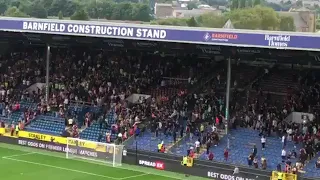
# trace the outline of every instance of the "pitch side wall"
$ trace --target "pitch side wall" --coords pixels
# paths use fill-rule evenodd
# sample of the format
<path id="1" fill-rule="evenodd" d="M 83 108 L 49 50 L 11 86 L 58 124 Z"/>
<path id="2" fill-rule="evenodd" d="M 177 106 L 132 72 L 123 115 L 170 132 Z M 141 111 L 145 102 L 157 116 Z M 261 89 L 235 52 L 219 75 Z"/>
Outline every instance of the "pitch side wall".
<path id="1" fill-rule="evenodd" d="M 194 166 L 190 168 L 181 165 L 181 157 L 173 156 L 166 154 L 155 153 L 142 151 L 137 151 L 128 149 L 126 154 L 124 154 L 123 159 L 123 163 L 132 165 L 136 165 L 163 170 L 186 174 L 188 175 L 197 176 L 218 180 L 270 180 L 271 172 L 258 169 L 253 169 L 239 166 L 240 172 L 238 175 L 233 175 L 234 166 L 232 166 L 215 162 L 198 160 L 194 160 Z M 50 142 L 46 142 L 42 141 L 23 138 L 9 138 L 11 137 L 0 136 L 0 142 L 10 144 L 35 148 L 64 153 L 66 150 L 66 145 L 59 144 Z M 72 147 L 68 150 L 81 156 L 91 157 L 104 159 L 106 156 L 101 152 L 96 152 L 91 149 L 81 148 L 73 149 Z M 312 180 L 312 179 L 305 178 L 299 177 L 299 179 Z"/>

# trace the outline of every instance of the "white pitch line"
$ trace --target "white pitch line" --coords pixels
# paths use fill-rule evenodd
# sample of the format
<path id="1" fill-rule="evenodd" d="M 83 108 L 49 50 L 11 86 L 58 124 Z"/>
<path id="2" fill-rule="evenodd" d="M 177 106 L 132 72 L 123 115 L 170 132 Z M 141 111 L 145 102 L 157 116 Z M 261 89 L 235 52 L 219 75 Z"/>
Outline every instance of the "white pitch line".
<path id="1" fill-rule="evenodd" d="M 42 166 L 58 169 L 63 170 L 74 172 L 90 175 L 100 177 L 107 178 L 115 180 L 119 180 L 119 178 L 117 178 L 101 175 L 93 173 L 77 170 L 66 168 L 56 166 L 45 164 L 33 162 L 30 161 L 20 160 L 8 157 L 3 157 L 3 159 L 6 159 L 14 161 L 26 163 L 31 164 Z"/>
<path id="2" fill-rule="evenodd" d="M 119 180 L 123 180 L 132 178 L 139 177 L 147 175 L 150 175 L 147 173 L 142 174 L 134 175 L 122 178 L 119 178 Z"/>
<path id="3" fill-rule="evenodd" d="M 181 180 L 185 179 L 183 178 L 170 176 L 170 175 L 163 174 L 159 172 L 160 173 L 154 172 L 149 172 L 151 173 L 146 173 L 148 174 L 158 176 L 164 177 L 172 179 Z M 52 154 L 49 154 L 49 152 L 34 152 L 29 154 L 37 154 L 45 156 L 54 157 L 62 159 L 65 159 L 65 157 L 60 156 Z M 123 167 L 119 166 L 121 167 L 114 167 L 114 168 L 127 170 L 137 172 L 145 173 L 145 170 L 141 170 L 133 168 Z M 105 164 L 99 163 L 92 161 L 85 161 L 81 158 L 79 159 L 72 159 L 75 161 L 79 161 L 94 164 L 101 165 L 105 166 L 112 167 Z M 115 180 L 121 180 L 121 178 L 112 178 Z M 7 149 L 12 149 L 17 150 L 13 148 L 3 147 Z M 22 151 L 26 151 L 24 150 L 19 150 Z M 27 152 L 26 154 L 28 154 Z"/>
<path id="4" fill-rule="evenodd" d="M 32 152 L 28 153 L 18 154 L 7 156 L 1 157 L 5 159 L 15 157 L 23 156 L 27 155 L 36 154 L 35 152 Z"/>
<path id="5" fill-rule="evenodd" d="M 185 178 L 174 177 L 169 175 L 161 174 L 161 172 L 162 171 L 156 170 L 160 172 L 158 173 L 155 172 L 145 173 L 145 170 L 141 170 L 132 168 L 118 166 L 114 167 L 107 164 L 105 164 L 93 161 L 87 160 L 86 158 L 78 157 L 80 159 L 71 159 L 75 161 L 87 162 L 85 163 L 95 164 L 103 166 L 106 166 L 115 168 L 120 169 L 127 170 L 135 172 L 139 172 L 151 175 L 159 176 L 168 178 L 173 179 L 179 180 L 183 180 Z M 48 152 L 41 153 L 43 152 L 35 152 L 35 154 L 37 154 L 45 156 L 54 157 L 62 159 L 65 159 L 65 157 L 60 156 L 47 153 Z M 121 178 L 117 179 L 120 180 L 121 180 Z M 145 166 L 144 168 L 146 168 Z"/>

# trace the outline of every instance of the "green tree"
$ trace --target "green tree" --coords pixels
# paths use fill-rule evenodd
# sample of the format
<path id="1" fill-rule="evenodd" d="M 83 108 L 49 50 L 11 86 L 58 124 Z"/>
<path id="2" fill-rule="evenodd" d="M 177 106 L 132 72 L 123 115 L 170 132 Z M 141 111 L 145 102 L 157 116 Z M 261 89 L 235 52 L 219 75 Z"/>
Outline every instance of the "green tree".
<path id="1" fill-rule="evenodd" d="M 261 17 L 261 24 L 260 29 L 265 30 L 275 30 L 277 29 L 279 25 L 279 21 L 278 14 L 271 8 L 259 6 L 257 6 L 253 9 L 255 9 L 257 16 Z"/>
<path id="2" fill-rule="evenodd" d="M 279 30 L 284 31 L 295 31 L 296 27 L 295 28 L 294 20 L 292 16 L 280 16 L 280 23 Z"/>
<path id="3" fill-rule="evenodd" d="M 198 25 L 203 27 L 218 28 L 222 28 L 225 23 L 227 20 L 225 16 L 215 15 L 217 14 L 211 13 L 206 13 L 198 17 L 197 18 Z"/>
<path id="4" fill-rule="evenodd" d="M 9 6 L 12 7 L 19 7 L 21 2 L 20 0 L 13 0 L 11 1 Z"/>
<path id="5" fill-rule="evenodd" d="M 181 18 L 170 18 L 166 19 L 162 19 L 156 22 L 160 25 L 164 25 L 175 26 L 187 26 L 187 22 L 186 24 L 187 19 Z"/>
<path id="6" fill-rule="evenodd" d="M 240 8 L 245 8 L 246 6 L 246 0 L 240 0 L 239 7 Z"/>
<path id="7" fill-rule="evenodd" d="M 246 7 L 253 7 L 253 0 L 247 0 L 247 4 Z"/>
<path id="8" fill-rule="evenodd" d="M 318 19 L 317 18 L 316 25 L 316 30 L 319 30 L 320 28 L 320 20 Z"/>
<path id="9" fill-rule="evenodd" d="M 108 19 L 112 19 L 111 18 L 113 12 L 114 6 L 115 8 L 115 3 L 112 2 L 107 0 L 106 1 L 102 1 L 99 5 L 101 11 L 98 11 L 102 14 L 99 14 L 99 17 Z"/>
<path id="10" fill-rule="evenodd" d="M 228 0 L 204 0 L 202 1 L 211 6 L 227 6 L 228 4 Z"/>
<path id="11" fill-rule="evenodd" d="M 231 8 L 232 10 L 240 8 L 239 7 L 239 0 L 232 0 L 231 4 Z"/>
<path id="12" fill-rule="evenodd" d="M 31 7 L 28 14 L 33 17 L 40 18 L 47 18 L 48 14 L 46 9 L 43 6 L 39 0 L 35 1 L 34 1 L 31 6 L 32 8 L 31 10 Z"/>
<path id="13" fill-rule="evenodd" d="M 76 9 L 77 9 L 77 2 L 70 0 L 53 0 L 52 4 L 51 5 L 48 10 L 48 11 L 49 16 L 55 16 L 61 11 L 63 12 L 64 16 L 69 17 L 74 14 Z"/>
<path id="14" fill-rule="evenodd" d="M 192 17 L 186 21 L 187 25 L 190 27 L 197 27 L 198 25 L 194 17 Z"/>
<path id="15" fill-rule="evenodd" d="M 30 12 L 32 12 L 32 8 L 33 2 L 32 2 L 28 0 L 22 0 L 18 2 L 19 6 L 15 6 L 18 7 L 19 10 L 24 13 L 30 15 Z"/>
<path id="16" fill-rule="evenodd" d="M 76 10 L 74 14 L 69 18 L 72 20 L 89 20 L 90 18 L 87 12 L 87 11 L 82 8 L 80 8 Z"/>
<path id="17" fill-rule="evenodd" d="M 132 3 L 124 2 L 123 3 L 119 3 L 118 6 L 120 7 L 118 7 L 120 10 L 120 18 L 121 16 L 120 20 L 133 20 L 132 13 L 133 15 L 133 7 Z"/>
<path id="18" fill-rule="evenodd" d="M 104 6 L 105 8 L 104 3 L 108 3 L 111 1 L 105 0 L 101 1 L 97 0 L 86 0 L 84 5 L 86 8 L 87 12 L 88 12 L 90 17 L 93 18 L 98 18 L 105 17 L 104 13 L 103 15 Z M 112 4 L 109 5 L 112 6 Z"/>
<path id="19" fill-rule="evenodd" d="M 8 8 L 5 13 L 5 16 L 12 17 L 29 17 L 28 15 L 20 11 L 17 7 L 13 6 L 13 7 Z"/>
<path id="20" fill-rule="evenodd" d="M 230 19 L 233 23 L 234 27 L 238 29 L 260 29 L 261 25 L 261 17 L 257 14 L 255 9 L 253 8 L 247 8 L 245 9 L 238 9 L 230 12 L 226 14 L 227 19 Z"/>
<path id="21" fill-rule="evenodd" d="M 197 5 L 194 1 L 190 1 L 187 5 L 188 10 L 197 9 Z"/>
<path id="22" fill-rule="evenodd" d="M 288 11 L 291 7 L 291 5 L 279 4 L 274 3 L 264 2 L 264 5 L 271 8 L 276 11 Z"/>
<path id="23" fill-rule="evenodd" d="M 115 20 L 121 20 L 122 19 L 121 8 L 118 4 L 115 4 L 113 8 L 112 9 L 112 13 L 110 19 Z"/>
<path id="24" fill-rule="evenodd" d="M 54 0 L 41 0 L 41 3 L 46 9 L 48 11 L 52 5 L 52 4 Z"/>
<path id="25" fill-rule="evenodd" d="M 261 5 L 261 0 L 254 0 L 253 6 L 254 4 L 254 6 Z"/>
<path id="26" fill-rule="evenodd" d="M 58 17 L 61 21 L 63 19 L 63 15 L 62 11 L 59 11 L 58 16 Z"/>
<path id="27" fill-rule="evenodd" d="M 0 15 L 4 14 L 8 7 L 8 4 L 4 1 L 6 0 L 0 0 Z"/>
<path id="28" fill-rule="evenodd" d="M 136 4 L 135 5 L 133 9 L 132 16 L 133 20 L 140 21 L 149 22 L 151 19 L 151 15 L 150 17 L 151 12 L 150 7 L 148 5 L 144 4 L 138 4 L 140 3 Z"/>

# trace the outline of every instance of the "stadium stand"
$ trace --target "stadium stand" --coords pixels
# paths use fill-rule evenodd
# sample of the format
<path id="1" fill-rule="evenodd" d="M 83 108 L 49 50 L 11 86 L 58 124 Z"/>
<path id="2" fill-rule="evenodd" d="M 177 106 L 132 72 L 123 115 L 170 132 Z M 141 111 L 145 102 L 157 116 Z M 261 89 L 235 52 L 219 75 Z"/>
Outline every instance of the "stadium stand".
<path id="1" fill-rule="evenodd" d="M 45 103 L 45 89 L 40 87 L 29 89 L 33 84 L 44 81 L 44 61 L 41 47 L 17 47 L 9 50 L 0 56 L 2 70 L 0 76 L 2 84 L 0 91 L 2 119 L 9 125 L 24 121 L 26 130 L 36 132 L 60 135 L 77 136 L 83 139 L 106 142 L 118 142 L 120 133 L 128 148 L 158 152 L 157 145 L 162 142 L 167 147 L 165 152 L 185 156 L 199 141 L 202 147 L 195 157 L 208 160 L 208 153 L 213 152 L 215 161 L 248 166 L 248 157 L 252 152 L 259 163 L 258 167 L 262 169 L 261 158 L 266 159 L 268 170 L 277 170 L 279 163 L 282 167 L 289 162 L 296 167 L 302 163 L 304 167 L 299 167 L 306 177 L 320 177 L 320 171 L 313 167 L 318 157 L 320 132 L 319 124 L 319 98 L 318 69 L 289 67 L 279 58 L 279 62 L 257 61 L 253 63 L 242 61 L 243 57 L 232 62 L 231 95 L 229 133 L 225 131 L 225 119 L 226 61 L 187 55 L 164 56 L 159 53 L 148 53 L 135 50 L 123 51 L 89 49 L 81 47 L 65 48 L 54 48 L 51 53 L 50 85 L 49 104 Z M 292 124 L 285 121 L 295 111 L 314 113 L 314 119 L 307 119 L 303 122 Z M 125 100 L 133 94 L 148 95 L 133 102 Z M 283 145 L 282 138 L 284 134 L 286 143 L 285 148 L 287 153 L 284 163 L 281 156 Z M 266 135 L 266 148 L 262 151 L 261 136 Z M 286 157 L 293 150 L 297 153 L 296 157 Z M 226 147 L 229 152 L 228 160 L 224 159 Z M 15 108 L 18 103 L 20 108 Z M 71 125 L 68 119 L 72 119 Z"/>

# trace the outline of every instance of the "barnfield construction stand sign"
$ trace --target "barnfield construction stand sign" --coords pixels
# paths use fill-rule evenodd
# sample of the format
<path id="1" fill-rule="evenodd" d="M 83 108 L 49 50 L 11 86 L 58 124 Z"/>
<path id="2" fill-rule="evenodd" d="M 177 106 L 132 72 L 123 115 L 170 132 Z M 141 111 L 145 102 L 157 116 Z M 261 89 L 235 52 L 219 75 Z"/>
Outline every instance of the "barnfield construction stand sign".
<path id="1" fill-rule="evenodd" d="M 307 33 L 298 33 L 263 31 L 236 30 L 193 28 L 157 26 L 151 25 L 144 25 L 117 23 L 111 23 L 87 21 L 75 21 L 40 19 L 36 19 L 28 18 L 24 19 L 20 18 L 6 18 L 2 17 L 0 20 L 0 31 L 21 32 L 52 34 L 66 35 L 85 36 L 111 38 L 158 41 L 177 42 L 199 44 L 232 46 L 245 47 L 258 47 L 265 48 L 288 49 L 320 51 L 320 35 L 315 33 L 311 34 Z"/>

